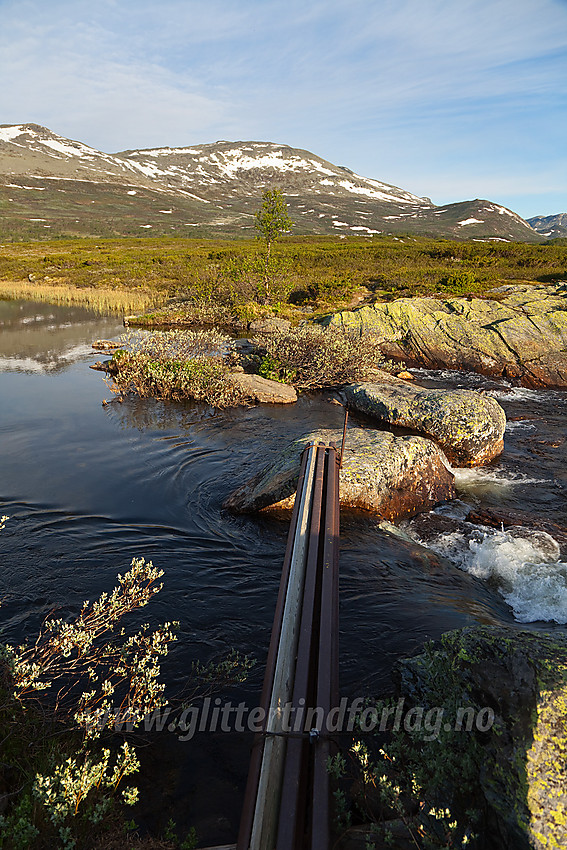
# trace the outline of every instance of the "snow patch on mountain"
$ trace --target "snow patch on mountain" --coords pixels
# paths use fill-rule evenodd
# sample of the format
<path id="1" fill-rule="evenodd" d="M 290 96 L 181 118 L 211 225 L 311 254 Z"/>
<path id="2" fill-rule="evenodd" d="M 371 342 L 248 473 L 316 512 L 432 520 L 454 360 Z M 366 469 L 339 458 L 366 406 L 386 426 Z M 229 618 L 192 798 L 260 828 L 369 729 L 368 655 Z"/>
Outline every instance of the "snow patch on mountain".
<path id="1" fill-rule="evenodd" d="M 388 202 L 404 202 L 408 200 L 406 194 L 396 195 L 359 186 L 357 186 L 350 181 L 341 180 L 338 185 L 344 188 L 348 191 L 355 194 L 365 195 L 371 198 Z"/>
<path id="2" fill-rule="evenodd" d="M 108 154 L 56 134 L 38 124 L 0 125 L 0 173 L 5 187 L 38 190 L 37 198 L 32 191 L 18 193 L 18 197 L 28 203 L 31 215 L 44 213 L 39 196 L 50 185 L 51 191 L 86 194 L 100 186 L 109 187 L 99 211 L 100 225 L 106 226 L 108 209 L 120 228 L 121 217 L 116 208 L 115 194 L 129 195 L 129 215 L 149 215 L 138 219 L 139 227 L 159 229 L 164 216 L 170 215 L 168 227 L 224 227 L 237 234 L 251 218 L 265 188 L 279 188 L 288 200 L 298 232 L 336 233 L 340 230 L 363 236 L 405 230 L 451 236 L 460 232 L 465 239 L 467 225 L 480 224 L 485 238 L 503 238 L 510 230 L 510 238 L 525 238 L 532 230 L 519 216 L 502 206 L 486 200 L 472 200 L 437 208 L 428 197 L 421 197 L 386 182 L 360 176 L 345 166 L 337 166 L 309 151 L 269 142 L 219 142 L 178 148 L 168 146 Z M 156 202 L 151 218 L 145 204 L 151 196 Z M 541 229 L 548 234 L 556 225 L 542 222 Z M 27 186 L 33 176 L 40 179 L 39 186 Z M 69 218 L 76 219 L 75 207 L 69 208 Z M 200 206 L 197 217 L 194 213 L 195 201 Z M 51 181 L 61 181 L 57 190 Z M 221 217 L 216 217 L 221 210 L 228 211 Z"/>
<path id="3" fill-rule="evenodd" d="M 0 141 L 9 142 L 23 134 L 23 125 L 17 125 L 15 126 L 4 126 L 0 127 Z"/>
<path id="4" fill-rule="evenodd" d="M 71 145 L 57 139 L 40 139 L 40 144 L 47 146 L 56 151 L 68 156 L 84 157 L 88 159 L 93 159 L 96 155 L 96 151 L 78 143 Z"/>

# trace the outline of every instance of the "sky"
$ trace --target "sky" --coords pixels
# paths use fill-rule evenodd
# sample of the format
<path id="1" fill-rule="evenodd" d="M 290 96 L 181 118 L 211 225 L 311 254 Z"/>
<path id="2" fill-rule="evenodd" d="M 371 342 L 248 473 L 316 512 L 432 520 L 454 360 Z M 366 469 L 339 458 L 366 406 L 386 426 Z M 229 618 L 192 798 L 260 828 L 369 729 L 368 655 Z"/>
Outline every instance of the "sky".
<path id="1" fill-rule="evenodd" d="M 441 204 L 476 198 L 491 199 L 527 217 L 567 212 L 567 0 L 160 0 L 0 0 L 0 124 L 35 123 L 106 152 L 162 146 L 187 146 L 220 140 L 271 141 L 310 151 L 359 174 L 393 184 Z"/>

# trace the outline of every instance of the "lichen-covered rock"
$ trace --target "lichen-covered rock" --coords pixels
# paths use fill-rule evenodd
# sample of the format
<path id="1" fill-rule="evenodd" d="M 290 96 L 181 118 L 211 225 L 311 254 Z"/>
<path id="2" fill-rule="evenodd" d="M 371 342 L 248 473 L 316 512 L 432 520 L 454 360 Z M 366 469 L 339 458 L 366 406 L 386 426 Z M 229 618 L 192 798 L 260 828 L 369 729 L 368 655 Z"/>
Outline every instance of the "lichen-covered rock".
<path id="1" fill-rule="evenodd" d="M 353 409 L 394 425 L 412 429 L 432 439 L 441 446 L 451 462 L 459 466 L 474 466 L 488 462 L 503 451 L 506 420 L 504 411 L 494 398 L 471 390 L 443 390 L 423 388 L 385 374 L 383 381 L 351 385 L 345 388 L 347 403 Z"/>
<path id="2" fill-rule="evenodd" d="M 297 393 L 294 387 L 256 375 L 239 372 L 232 372 L 231 377 L 232 381 L 243 393 L 246 398 L 252 401 L 283 404 L 293 403 L 297 401 Z"/>
<path id="3" fill-rule="evenodd" d="M 424 764 L 430 787 L 424 789 L 430 794 L 441 794 L 452 812 L 470 822 L 472 812 L 476 813 L 476 829 L 482 840 L 477 846 L 497 850 L 546 850 L 567 847 L 567 636 L 564 631 L 532 632 L 493 626 L 482 626 L 449 633 L 421 655 L 400 662 L 396 672 L 398 692 L 406 701 L 405 706 L 444 707 L 446 712 L 436 740 L 415 740 L 413 755 Z M 471 730 L 457 729 L 453 715 L 459 706 L 471 708 L 470 718 L 482 717 L 481 732 L 476 718 L 470 721 Z M 489 711 L 494 715 L 490 728 L 486 728 Z M 407 758 L 412 757 L 411 743 Z"/>
<path id="4" fill-rule="evenodd" d="M 561 282 L 550 286 L 509 284 L 491 291 L 491 298 L 438 298 L 428 297 L 402 298 L 389 303 L 381 303 L 335 314 L 326 319 L 327 323 L 363 333 L 371 332 L 380 338 L 382 351 L 385 355 L 419 365 L 437 368 L 465 369 L 491 375 L 502 376 L 529 386 L 567 386 L 567 282 Z"/>
<path id="5" fill-rule="evenodd" d="M 359 428 L 350 428 L 347 433 L 343 463 L 340 473 L 340 502 L 342 506 L 375 512 L 389 520 L 427 510 L 437 503 L 454 498 L 453 476 L 447 467 L 447 461 L 440 449 L 433 442 L 417 436 L 397 437 L 388 432 Z M 340 431 L 321 430 L 308 433 L 293 441 L 276 460 L 231 494 L 224 504 L 225 508 L 238 513 L 252 512 L 271 506 L 288 508 L 292 507 L 299 476 L 301 455 L 305 446 L 313 441 L 340 444 L 342 435 Z"/>

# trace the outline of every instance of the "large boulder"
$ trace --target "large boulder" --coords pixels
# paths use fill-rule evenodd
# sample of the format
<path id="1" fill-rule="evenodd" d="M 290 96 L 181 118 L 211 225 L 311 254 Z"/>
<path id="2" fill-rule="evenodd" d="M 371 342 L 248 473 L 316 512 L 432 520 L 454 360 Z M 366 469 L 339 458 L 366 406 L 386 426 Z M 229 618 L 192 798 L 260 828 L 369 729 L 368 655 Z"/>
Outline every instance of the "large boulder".
<path id="1" fill-rule="evenodd" d="M 437 503 L 455 498 L 453 479 L 442 451 L 433 442 L 417 436 L 396 437 L 388 432 L 353 427 L 348 430 L 342 467 L 340 473 L 340 502 L 342 506 L 372 511 L 390 520 L 428 510 Z M 299 476 L 301 455 L 306 444 L 316 441 L 341 445 L 342 432 L 333 430 L 320 430 L 305 434 L 288 445 L 278 458 L 231 494 L 225 502 L 224 507 L 236 513 L 252 512 L 271 506 L 290 508 L 293 504 Z"/>
<path id="2" fill-rule="evenodd" d="M 349 407 L 396 426 L 412 429 L 431 438 L 440 445 L 451 462 L 459 466 L 481 465 L 490 461 L 503 451 L 506 420 L 504 411 L 495 399 L 475 391 L 426 389 L 385 374 L 384 379 L 379 382 L 353 384 L 345 388 L 346 399 Z"/>
<path id="3" fill-rule="evenodd" d="M 241 372 L 232 372 L 231 377 L 232 381 L 242 392 L 246 399 L 263 403 L 272 403 L 287 404 L 297 402 L 297 393 L 294 387 L 280 382 L 264 378 L 258 375 Z"/>
<path id="4" fill-rule="evenodd" d="M 564 631 L 534 632 L 494 626 L 478 626 L 444 634 L 440 643 L 428 646 L 423 654 L 400 662 L 396 674 L 398 696 L 404 700 L 404 710 L 419 706 L 422 713 L 444 710 L 435 735 L 422 733 L 413 726 L 413 733 L 404 733 L 406 766 L 419 771 L 424 795 L 443 809 L 447 807 L 468 831 L 469 827 L 482 839 L 471 846 L 495 850 L 538 850 L 567 847 L 567 636 Z"/>
<path id="5" fill-rule="evenodd" d="M 371 332 L 380 338 L 382 351 L 386 356 L 433 368 L 465 369 L 491 375 L 502 376 L 529 386 L 548 386 L 567 387 L 567 282 L 551 285 L 505 285 L 491 291 L 488 298 L 440 298 L 426 297 L 404 298 L 388 303 L 378 303 L 326 317 L 326 323 L 363 333 Z"/>

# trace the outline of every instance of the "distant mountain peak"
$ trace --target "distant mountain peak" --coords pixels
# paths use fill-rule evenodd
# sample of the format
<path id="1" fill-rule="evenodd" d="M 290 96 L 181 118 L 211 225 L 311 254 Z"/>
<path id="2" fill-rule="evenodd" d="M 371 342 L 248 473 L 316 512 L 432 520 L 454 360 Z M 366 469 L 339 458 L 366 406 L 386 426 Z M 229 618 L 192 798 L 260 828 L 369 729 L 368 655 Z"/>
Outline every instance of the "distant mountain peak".
<path id="1" fill-rule="evenodd" d="M 567 213 L 561 213 L 553 215 L 533 217 L 527 220 L 529 225 L 538 233 L 547 238 L 563 238 L 567 237 Z"/>
<path id="2" fill-rule="evenodd" d="M 372 236 L 384 232 L 417 233 L 457 238 L 542 240 L 517 214 L 491 201 L 475 200 L 437 207 L 430 200 L 383 181 L 359 175 L 345 166 L 338 166 L 309 151 L 267 141 L 227 141 L 187 146 L 128 150 L 112 154 L 103 153 L 79 141 L 69 140 L 35 123 L 0 126 L 0 200 L 6 200 L 6 225 L 0 232 L 1 238 L 72 233 L 155 234 L 161 233 L 246 235 L 253 231 L 253 216 L 267 187 L 279 188 L 286 196 L 296 233 Z"/>

